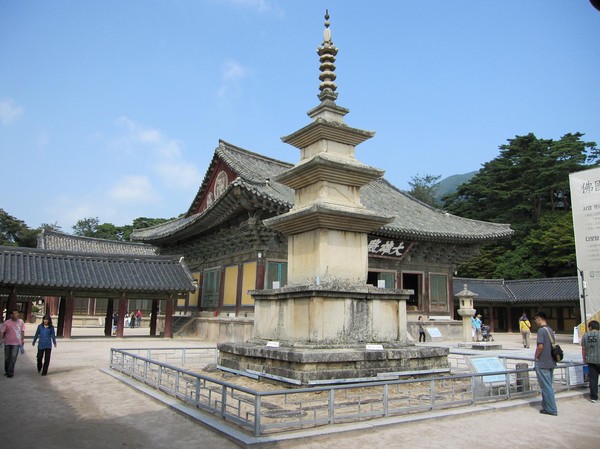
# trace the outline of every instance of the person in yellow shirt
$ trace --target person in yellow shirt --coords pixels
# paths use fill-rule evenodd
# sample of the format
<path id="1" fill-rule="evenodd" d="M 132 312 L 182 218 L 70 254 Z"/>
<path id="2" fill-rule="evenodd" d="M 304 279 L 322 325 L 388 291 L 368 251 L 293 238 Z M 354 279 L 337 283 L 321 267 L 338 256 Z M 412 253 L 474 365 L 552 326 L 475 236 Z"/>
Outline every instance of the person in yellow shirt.
<path id="1" fill-rule="evenodd" d="M 530 339 L 531 325 L 526 314 L 527 313 L 523 313 L 519 320 L 519 327 L 520 331 L 523 341 L 524 348 L 530 348 Z"/>

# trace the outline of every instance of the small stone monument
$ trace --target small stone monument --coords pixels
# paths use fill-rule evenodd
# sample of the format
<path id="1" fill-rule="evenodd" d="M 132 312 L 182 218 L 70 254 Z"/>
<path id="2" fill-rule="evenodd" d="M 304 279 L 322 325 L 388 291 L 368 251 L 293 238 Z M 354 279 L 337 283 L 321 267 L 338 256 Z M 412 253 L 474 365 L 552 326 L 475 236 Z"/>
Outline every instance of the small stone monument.
<path id="1" fill-rule="evenodd" d="M 459 300 L 459 305 L 458 314 L 462 317 L 463 323 L 462 322 L 463 338 L 463 342 L 472 342 L 472 332 L 471 317 L 475 314 L 475 310 L 473 304 L 474 297 L 478 295 L 467 289 L 467 284 L 464 283 L 463 290 L 456 295 Z"/>

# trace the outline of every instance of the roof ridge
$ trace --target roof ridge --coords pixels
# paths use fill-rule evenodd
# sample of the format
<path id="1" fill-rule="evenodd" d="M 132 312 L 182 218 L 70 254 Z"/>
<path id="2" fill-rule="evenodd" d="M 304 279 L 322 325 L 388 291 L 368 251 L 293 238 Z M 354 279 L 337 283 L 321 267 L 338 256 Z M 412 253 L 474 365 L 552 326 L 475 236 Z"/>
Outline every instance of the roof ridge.
<path id="1" fill-rule="evenodd" d="M 231 150 L 239 152 L 247 155 L 257 159 L 273 162 L 279 165 L 288 167 L 293 168 L 294 164 L 277 159 L 266 156 L 243 148 L 232 144 L 221 139 L 219 139 L 219 146 L 217 147 L 217 151 L 222 149 L 227 150 Z"/>
<path id="2" fill-rule="evenodd" d="M 71 239 L 104 243 L 120 245 L 127 245 L 149 247 L 153 246 L 145 243 L 120 240 L 103 239 L 95 237 L 81 236 L 66 233 L 53 230 L 42 229 L 40 236 L 47 235 L 53 235 L 57 237 L 67 238 Z"/>
<path id="3" fill-rule="evenodd" d="M 6 252 L 59 257 L 61 256 L 68 257 L 91 258 L 116 260 L 125 259 L 143 259 L 147 260 L 154 259 L 178 261 L 181 257 L 180 255 L 143 254 L 127 254 L 113 253 L 91 252 L 74 251 L 27 247 L 0 245 L 0 253 Z M 148 247 L 153 245 L 144 244 Z"/>

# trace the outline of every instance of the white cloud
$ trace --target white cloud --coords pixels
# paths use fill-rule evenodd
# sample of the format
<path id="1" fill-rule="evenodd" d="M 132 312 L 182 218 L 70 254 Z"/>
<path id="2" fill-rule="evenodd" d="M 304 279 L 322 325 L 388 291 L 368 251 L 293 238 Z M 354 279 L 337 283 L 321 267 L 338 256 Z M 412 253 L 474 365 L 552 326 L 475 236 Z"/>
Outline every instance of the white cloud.
<path id="1" fill-rule="evenodd" d="M 18 105 L 12 100 L 2 100 L 0 103 L 0 123 L 5 126 L 11 124 L 21 117 L 25 112 L 24 108 Z"/>
<path id="2" fill-rule="evenodd" d="M 241 81 L 248 75 L 248 69 L 235 60 L 229 60 L 224 63 L 221 76 L 222 83 L 217 92 L 219 99 L 224 100 L 232 95 L 241 93 Z"/>
<path id="3" fill-rule="evenodd" d="M 44 147 L 48 146 L 50 140 L 47 132 L 44 131 L 39 134 L 36 141 L 38 147 Z"/>
<path id="4" fill-rule="evenodd" d="M 140 175 L 130 175 L 121 178 L 115 186 L 109 191 L 109 197 L 113 200 L 119 202 L 144 203 L 155 203 L 160 196 L 154 191 L 151 181 L 148 177 Z"/>
<path id="5" fill-rule="evenodd" d="M 227 0 L 233 5 L 249 9 L 252 9 L 260 13 L 265 13 L 271 11 L 273 8 L 272 4 L 267 0 Z"/>
<path id="6" fill-rule="evenodd" d="M 201 181 L 201 175 L 197 166 L 191 162 L 186 160 L 184 156 L 184 146 L 181 141 L 167 137 L 160 130 L 143 126 L 126 117 L 122 117 L 117 121 L 127 127 L 127 134 L 118 141 L 118 147 L 131 154 L 138 154 L 149 163 L 150 168 L 168 188 L 194 191 Z M 150 157 L 147 156 L 150 149 Z"/>
<path id="7" fill-rule="evenodd" d="M 224 64 L 223 73 L 223 80 L 227 82 L 231 82 L 235 83 L 245 77 L 247 73 L 247 69 L 242 66 L 239 62 L 233 60 L 229 60 Z"/>

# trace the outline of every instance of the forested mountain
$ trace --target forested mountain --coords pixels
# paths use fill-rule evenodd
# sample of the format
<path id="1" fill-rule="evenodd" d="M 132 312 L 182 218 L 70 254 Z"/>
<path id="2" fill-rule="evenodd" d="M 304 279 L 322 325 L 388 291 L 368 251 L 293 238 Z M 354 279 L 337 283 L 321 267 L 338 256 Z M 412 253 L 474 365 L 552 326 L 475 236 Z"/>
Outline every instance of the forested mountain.
<path id="1" fill-rule="evenodd" d="M 479 171 L 473 171 L 468 173 L 462 174 L 458 174 L 447 177 L 438 182 L 435 186 L 434 197 L 439 204 L 443 204 L 443 197 L 450 195 L 456 192 L 459 186 L 470 181 Z"/>

